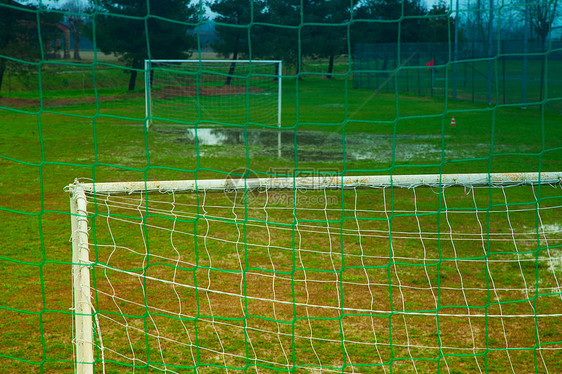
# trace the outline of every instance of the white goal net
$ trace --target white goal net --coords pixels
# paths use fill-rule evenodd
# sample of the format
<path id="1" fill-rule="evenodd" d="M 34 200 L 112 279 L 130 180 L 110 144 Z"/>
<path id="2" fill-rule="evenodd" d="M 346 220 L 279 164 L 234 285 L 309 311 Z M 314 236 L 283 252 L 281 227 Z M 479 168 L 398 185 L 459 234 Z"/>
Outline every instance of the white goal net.
<path id="1" fill-rule="evenodd" d="M 281 61 L 247 60 L 145 60 L 145 93 L 147 124 L 172 124 L 212 126 L 217 125 L 247 125 L 252 124 L 276 126 L 281 122 L 281 100 L 282 68 Z"/>
<path id="2" fill-rule="evenodd" d="M 77 367 L 84 370 L 194 372 L 265 371 L 371 373 L 484 372 L 494 367 L 511 368 L 511 372 L 556 372 L 562 359 L 562 297 L 562 197 L 560 181 L 562 173 L 522 174 L 488 174 L 289 178 L 88 184 L 76 183 L 69 186 L 72 204 Z"/>

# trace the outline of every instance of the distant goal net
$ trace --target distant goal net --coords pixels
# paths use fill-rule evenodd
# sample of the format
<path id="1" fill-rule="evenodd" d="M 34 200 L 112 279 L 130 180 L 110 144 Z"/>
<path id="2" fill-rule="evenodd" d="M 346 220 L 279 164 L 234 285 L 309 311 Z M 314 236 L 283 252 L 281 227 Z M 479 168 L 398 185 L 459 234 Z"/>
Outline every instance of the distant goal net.
<path id="1" fill-rule="evenodd" d="M 77 372 L 118 372 L 226 372 L 365 373 L 492 372 L 497 368 L 508 368 L 507 372 L 556 372 L 562 359 L 562 208 L 561 173 L 480 174 L 242 179 L 83 184 L 78 182 L 66 188 L 71 194 L 75 333 Z"/>
<path id="2" fill-rule="evenodd" d="M 157 124 L 202 126 L 225 125 L 247 125 L 251 124 L 277 126 L 281 121 L 281 113 L 282 65 L 281 61 L 247 60 L 145 60 L 145 97 L 147 125 Z"/>

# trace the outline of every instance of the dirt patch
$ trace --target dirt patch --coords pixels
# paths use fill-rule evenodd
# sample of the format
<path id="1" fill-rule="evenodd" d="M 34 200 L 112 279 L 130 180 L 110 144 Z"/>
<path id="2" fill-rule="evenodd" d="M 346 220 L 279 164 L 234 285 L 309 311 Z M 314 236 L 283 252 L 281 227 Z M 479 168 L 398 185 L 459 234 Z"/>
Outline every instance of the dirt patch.
<path id="1" fill-rule="evenodd" d="M 153 91 L 153 97 L 160 99 L 167 99 L 179 97 L 208 96 L 242 95 L 248 93 L 260 93 L 264 92 L 263 89 L 256 87 L 250 87 L 231 85 L 226 85 L 222 86 L 167 86 Z"/>
<path id="2" fill-rule="evenodd" d="M 124 99 L 124 96 L 101 96 L 97 97 L 84 97 L 62 98 L 47 98 L 43 100 L 43 107 L 59 107 L 71 105 L 86 104 L 93 104 L 97 102 L 110 102 Z M 0 106 L 7 107 L 15 107 L 19 108 L 26 107 L 40 107 L 40 99 L 16 98 L 12 98 L 0 97 Z M 142 96 L 140 94 L 127 96 L 126 98 Z"/>
<path id="3" fill-rule="evenodd" d="M 9 98 L 1 98 L 0 96 L 0 105 L 6 107 L 29 107 L 38 106 L 39 104 L 39 100 L 37 99 L 31 99 Z"/>

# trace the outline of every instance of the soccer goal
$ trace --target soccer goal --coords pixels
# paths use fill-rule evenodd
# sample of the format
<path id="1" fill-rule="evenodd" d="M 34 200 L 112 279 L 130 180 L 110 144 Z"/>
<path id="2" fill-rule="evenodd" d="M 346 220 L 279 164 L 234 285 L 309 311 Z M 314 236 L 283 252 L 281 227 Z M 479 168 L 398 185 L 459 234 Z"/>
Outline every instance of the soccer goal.
<path id="1" fill-rule="evenodd" d="M 493 368 L 511 368 L 513 372 L 557 371 L 556 363 L 562 362 L 562 299 L 561 295 L 562 267 L 562 173 L 513 173 L 503 174 L 410 175 L 341 177 L 337 176 L 111 183 L 75 183 L 67 187 L 71 197 L 76 368 L 78 372 L 129 372 L 134 370 L 177 372 L 347 372 L 375 373 L 404 372 L 487 372 Z"/>
<path id="2" fill-rule="evenodd" d="M 276 126 L 281 123 L 282 77 L 282 62 L 274 60 L 145 60 L 145 94 L 147 126 L 154 124 L 174 124 L 206 126 L 231 124 L 236 125 L 254 124 Z"/>

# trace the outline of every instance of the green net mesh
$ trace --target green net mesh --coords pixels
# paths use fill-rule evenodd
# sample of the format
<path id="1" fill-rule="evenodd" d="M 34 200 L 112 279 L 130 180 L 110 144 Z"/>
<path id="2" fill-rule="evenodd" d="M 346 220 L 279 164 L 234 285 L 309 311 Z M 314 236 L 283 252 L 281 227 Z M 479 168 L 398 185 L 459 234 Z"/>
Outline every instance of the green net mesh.
<path id="1" fill-rule="evenodd" d="M 92 2 L 24 2 L 0 0 L 0 366 L 3 372 L 272 372 L 462 373 L 467 372 L 553 373 L 562 371 L 562 241 L 560 175 L 544 183 L 543 175 L 562 171 L 562 49 L 560 4 L 553 0 L 456 2 L 301 0 L 187 2 L 183 0 L 100 0 Z M 79 218 L 86 224 L 88 262 L 80 264 L 91 277 L 87 289 L 93 363 L 79 361 L 84 341 L 75 328 L 81 316 L 72 290 L 78 258 L 73 257 L 71 220 Z M 539 173 L 542 182 L 501 184 L 442 183 L 449 174 L 481 173 L 489 181 L 494 173 Z M 152 193 L 94 190 L 103 182 L 195 181 L 190 192 L 158 187 Z M 412 176 L 410 185 L 370 185 L 339 187 L 345 176 Z M 95 188 L 86 194 L 87 211 L 71 211 L 66 187 L 76 179 Z M 240 182 L 244 186 L 258 178 L 287 178 L 295 183 L 286 188 L 232 188 Z M 225 182 L 218 191 L 202 188 L 210 178 Z M 297 178 L 313 178 L 315 186 L 298 185 Z M 437 182 L 427 186 L 423 175 L 438 175 Z M 263 60 L 283 62 L 262 71 Z M 206 60 L 226 60 L 215 70 Z M 184 70 L 186 59 L 197 68 Z M 164 67 L 157 60 L 176 61 Z"/>

